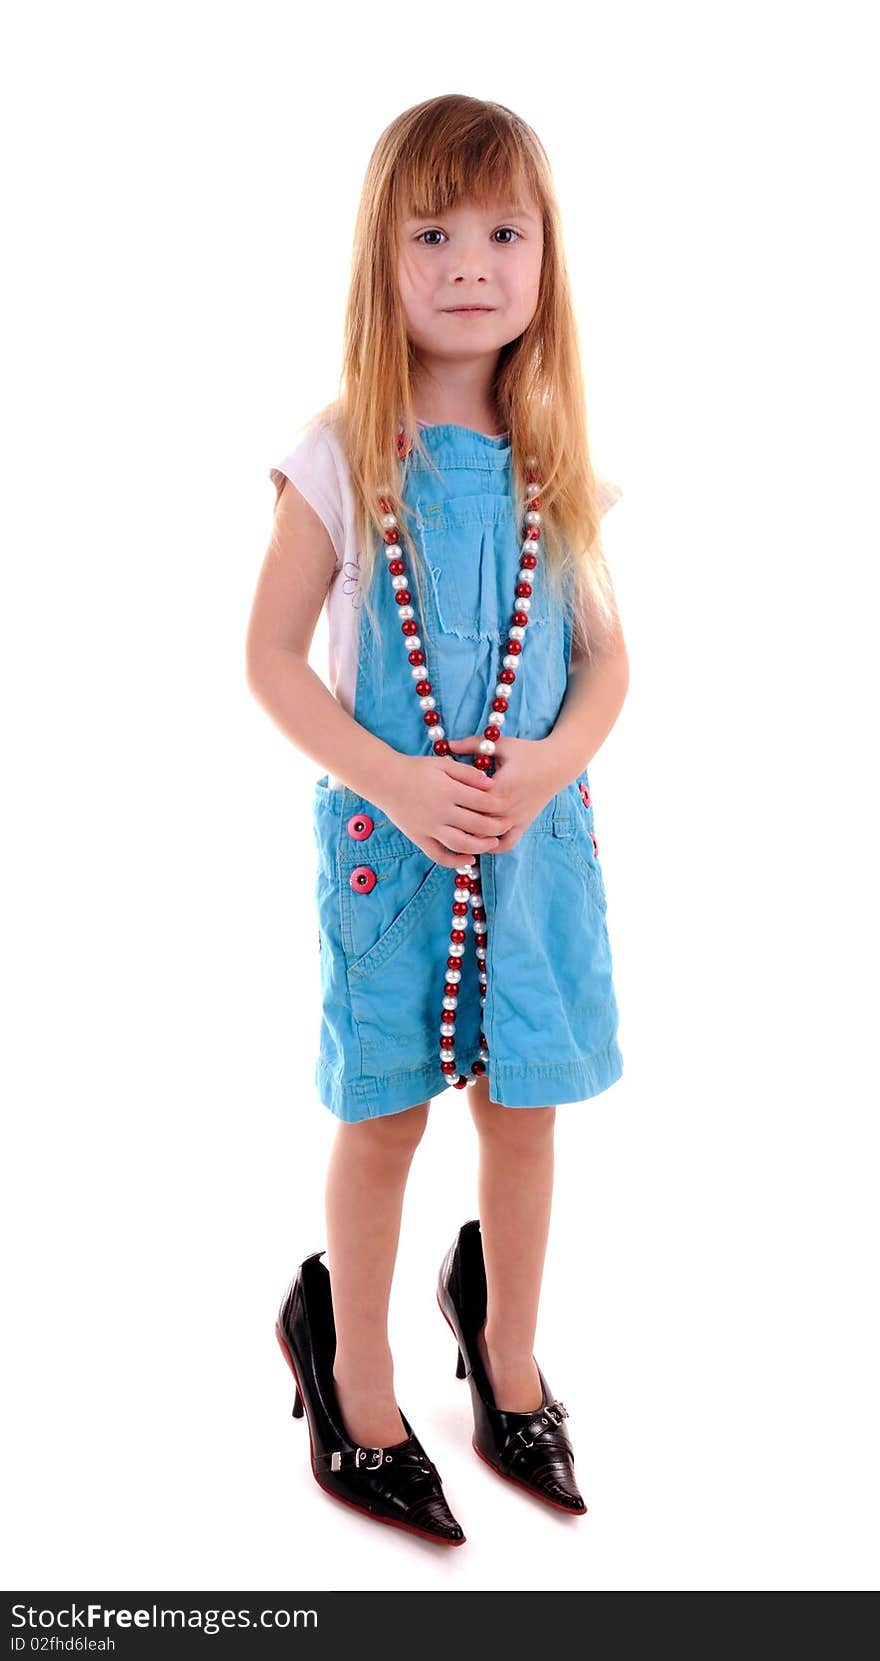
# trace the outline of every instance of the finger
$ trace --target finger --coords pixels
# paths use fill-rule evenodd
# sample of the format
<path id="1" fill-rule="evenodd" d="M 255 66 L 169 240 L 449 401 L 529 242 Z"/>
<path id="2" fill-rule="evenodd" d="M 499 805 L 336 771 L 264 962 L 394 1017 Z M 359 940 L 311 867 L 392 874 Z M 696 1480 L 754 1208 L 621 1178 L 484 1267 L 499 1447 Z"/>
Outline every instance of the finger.
<path id="1" fill-rule="evenodd" d="M 494 850 L 499 839 L 496 834 L 486 835 L 480 833 L 468 831 L 450 824 L 441 826 L 445 845 L 454 850 L 459 850 L 459 857 Z"/>
<path id="2" fill-rule="evenodd" d="M 445 758 L 453 762 L 454 770 L 449 776 L 453 777 L 456 783 L 460 783 L 475 790 L 484 792 L 491 789 L 494 781 L 480 769 L 473 767 L 469 762 L 459 761 L 453 757 Z"/>

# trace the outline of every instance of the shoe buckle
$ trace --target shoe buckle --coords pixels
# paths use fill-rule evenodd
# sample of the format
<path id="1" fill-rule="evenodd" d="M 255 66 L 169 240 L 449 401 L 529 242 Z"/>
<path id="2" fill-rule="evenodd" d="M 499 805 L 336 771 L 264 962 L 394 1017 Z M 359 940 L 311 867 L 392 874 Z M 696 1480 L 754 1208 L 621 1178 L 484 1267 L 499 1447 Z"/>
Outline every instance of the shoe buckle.
<path id="1" fill-rule="evenodd" d="M 360 1467 L 368 1455 L 375 1455 L 363 1468 L 367 1470 L 375 1470 L 382 1466 L 384 1458 L 384 1448 L 375 1448 L 367 1449 L 357 1446 L 355 1458 L 356 1465 Z"/>
<path id="2" fill-rule="evenodd" d="M 568 1411 L 565 1406 L 561 1401 L 555 1401 L 547 1407 L 546 1412 L 551 1415 L 557 1425 L 561 1424 L 562 1420 L 569 1416 Z"/>

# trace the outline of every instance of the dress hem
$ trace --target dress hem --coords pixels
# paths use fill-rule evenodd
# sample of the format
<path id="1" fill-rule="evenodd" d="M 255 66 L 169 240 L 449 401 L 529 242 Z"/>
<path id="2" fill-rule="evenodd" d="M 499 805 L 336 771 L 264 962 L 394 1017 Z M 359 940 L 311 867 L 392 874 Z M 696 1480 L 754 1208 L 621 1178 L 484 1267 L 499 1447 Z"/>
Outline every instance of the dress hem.
<path id="1" fill-rule="evenodd" d="M 524 1067 L 520 1064 L 489 1064 L 490 1082 L 496 1086 L 491 1098 L 510 1108 L 558 1105 L 587 1100 L 612 1086 L 623 1074 L 623 1058 L 615 1037 L 600 1052 L 565 1063 Z M 321 1055 L 316 1062 L 314 1080 L 320 1100 L 334 1116 L 348 1123 L 399 1113 L 452 1089 L 445 1079 L 438 1063 L 431 1062 L 372 1079 L 366 1078 L 352 1084 L 344 1085 Z"/>

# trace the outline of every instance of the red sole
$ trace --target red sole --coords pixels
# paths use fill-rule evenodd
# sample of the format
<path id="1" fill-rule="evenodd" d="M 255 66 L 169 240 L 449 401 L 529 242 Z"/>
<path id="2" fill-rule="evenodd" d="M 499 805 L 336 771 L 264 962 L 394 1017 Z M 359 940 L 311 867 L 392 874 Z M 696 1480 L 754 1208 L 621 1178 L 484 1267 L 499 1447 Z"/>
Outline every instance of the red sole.
<path id="1" fill-rule="evenodd" d="M 587 1515 L 587 1506 L 581 1511 L 575 1511 L 547 1497 L 541 1495 L 528 1485 L 498 1469 L 477 1446 L 476 1441 L 472 1438 L 471 1444 L 474 1451 L 484 1464 L 498 1477 L 518 1487 L 530 1497 L 545 1505 L 558 1510 L 567 1516 L 578 1517 Z M 443 1308 L 438 1291 L 437 1301 L 440 1311 L 458 1345 L 457 1337 L 448 1316 Z"/>
<path id="2" fill-rule="evenodd" d="M 328 1488 L 321 1482 L 316 1470 L 314 1460 L 314 1452 L 308 1415 L 304 1410 L 303 1414 L 308 1428 L 310 1445 L 310 1465 L 314 1479 L 323 1492 L 338 1503 L 342 1503 L 372 1521 L 403 1530 L 426 1540 L 433 1544 L 454 1547 L 466 1543 L 466 1535 L 459 1540 L 446 1540 L 439 1536 L 420 1529 L 414 1525 L 382 1516 L 372 1512 Z M 299 1385 L 291 1354 L 278 1322 L 276 1321 L 275 1332 L 281 1350 L 294 1378 L 296 1386 L 304 1403 L 305 1399 Z"/>

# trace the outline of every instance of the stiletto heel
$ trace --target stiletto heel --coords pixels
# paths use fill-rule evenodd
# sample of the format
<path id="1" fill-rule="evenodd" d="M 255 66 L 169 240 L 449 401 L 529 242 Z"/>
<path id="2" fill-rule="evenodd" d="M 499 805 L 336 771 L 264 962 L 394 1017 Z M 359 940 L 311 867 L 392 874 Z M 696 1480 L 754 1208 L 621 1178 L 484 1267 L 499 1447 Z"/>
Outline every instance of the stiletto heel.
<path id="1" fill-rule="evenodd" d="M 275 1327 L 276 1336 L 296 1384 L 293 1417 L 305 1417 L 309 1428 L 311 1468 L 316 1481 L 328 1494 L 375 1520 L 411 1531 L 438 1544 L 461 1545 L 467 1538 L 446 1504 L 439 1473 L 401 1411 L 406 1438 L 386 1448 L 367 1448 L 356 1445 L 345 1430 L 333 1376 L 336 1342 L 330 1274 L 318 1251 L 302 1262 L 282 1301 Z"/>
<path id="2" fill-rule="evenodd" d="M 442 1262 L 436 1300 L 458 1344 L 457 1377 L 468 1376 L 474 1417 L 473 1449 L 497 1474 L 521 1486 L 541 1500 L 572 1515 L 584 1515 L 587 1509 L 574 1475 L 572 1444 L 562 1424 L 568 1413 L 563 1403 L 555 1399 L 540 1368 L 536 1365 L 542 1389 L 542 1405 L 530 1412 L 511 1412 L 498 1408 L 475 1338 L 486 1321 L 487 1289 L 479 1218 L 464 1224 Z"/>

